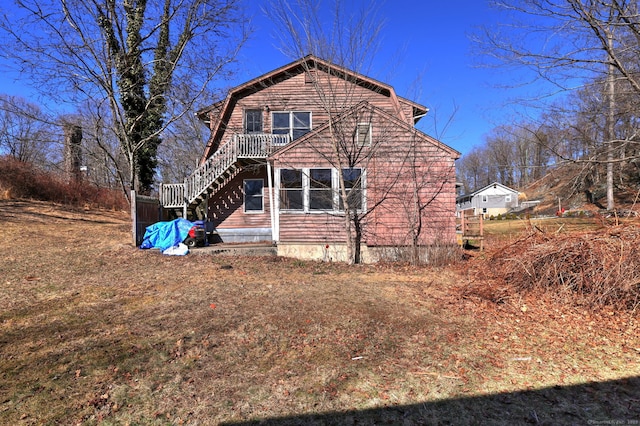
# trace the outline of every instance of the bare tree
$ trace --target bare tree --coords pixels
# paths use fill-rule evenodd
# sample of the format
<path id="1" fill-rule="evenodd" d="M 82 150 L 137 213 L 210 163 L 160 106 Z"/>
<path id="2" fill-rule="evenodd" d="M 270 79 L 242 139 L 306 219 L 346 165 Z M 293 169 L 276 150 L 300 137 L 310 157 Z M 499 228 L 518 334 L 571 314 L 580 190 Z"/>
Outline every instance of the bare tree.
<path id="1" fill-rule="evenodd" d="M 456 170 L 458 178 L 463 185 L 463 191 L 467 193 L 471 192 L 489 183 L 489 178 L 486 177 L 486 165 L 488 161 L 485 157 L 483 147 L 475 146 L 465 155 L 461 159 Z"/>
<path id="2" fill-rule="evenodd" d="M 63 123 L 64 139 L 64 171 L 70 182 L 78 182 L 82 181 L 82 152 L 81 148 L 82 140 L 82 128 L 77 124 L 69 122 Z"/>
<path id="3" fill-rule="evenodd" d="M 432 260 L 425 257 L 422 251 L 424 235 L 428 230 L 445 233 L 448 227 L 448 223 L 437 223 L 441 218 L 446 216 L 452 200 L 441 197 L 448 188 L 454 185 L 455 172 L 453 162 L 447 160 L 438 146 L 438 142 L 434 140 L 429 144 L 414 135 L 406 147 L 407 155 L 405 163 L 401 169 L 406 175 L 395 184 L 392 192 L 406 217 L 407 223 L 406 240 L 403 245 L 410 248 L 409 259 L 413 265 Z M 442 235 L 434 235 L 433 241 L 438 241 Z"/>
<path id="4" fill-rule="evenodd" d="M 60 147 L 55 133 L 55 129 L 50 120 L 38 106 L 25 100 L 24 98 L 12 96 L 0 96 L 0 154 L 10 155 L 20 161 L 32 163 L 41 167 L 50 167 L 56 160 L 56 153 Z"/>
<path id="5" fill-rule="evenodd" d="M 199 119 L 195 113 L 188 113 L 180 116 L 165 132 L 163 144 L 159 147 L 158 156 L 158 172 L 164 182 L 182 182 L 197 166 L 200 160 L 210 132 L 207 126 Z M 177 111 L 189 108 L 190 100 L 194 98 L 193 88 L 188 84 L 182 84 L 175 89 L 169 106 Z M 207 89 L 201 94 L 200 98 L 205 105 L 212 104 L 224 96 L 219 93 L 212 93 Z"/>
<path id="6" fill-rule="evenodd" d="M 409 127 L 399 135 L 397 119 L 372 105 L 383 88 L 365 81 L 372 60 L 375 56 L 382 21 L 377 16 L 375 3 L 361 4 L 360 10 L 349 9 L 346 2 L 336 0 L 331 3 L 332 7 L 320 9 L 319 3 L 312 0 L 285 1 L 273 0 L 265 10 L 280 30 L 282 50 L 293 58 L 299 58 L 311 54 L 322 59 L 322 63 L 303 61 L 308 82 L 313 85 L 318 101 L 317 109 L 323 112 L 327 127 L 320 137 L 325 137 L 325 143 L 314 143 L 316 152 L 337 171 L 339 210 L 344 229 L 347 260 L 351 263 L 360 263 L 362 238 L 377 238 L 385 244 L 423 244 L 426 225 L 421 222 L 425 215 L 425 210 L 440 193 L 454 186 L 453 160 L 449 157 L 447 171 L 429 176 L 437 180 L 435 194 L 426 189 L 425 175 L 442 158 L 432 153 L 440 148 L 438 142 Z M 331 178 L 321 174 L 309 177 L 313 194 L 325 192 L 325 199 L 331 198 Z M 373 235 L 368 223 L 374 219 L 378 212 L 380 217 L 392 218 L 392 222 L 383 226 L 385 236 Z M 406 207 L 407 217 L 400 221 L 401 212 L 395 211 L 388 215 L 385 210 L 391 205 L 402 206 L 409 192 L 413 204 Z M 378 173 L 366 175 L 367 170 L 387 170 L 385 175 Z M 363 201 L 362 192 L 366 191 L 366 206 Z M 429 182 L 429 187 L 433 188 L 434 182 Z M 455 200 L 448 200 L 452 207 Z"/>
<path id="7" fill-rule="evenodd" d="M 90 102 L 100 106 L 106 100 L 111 123 L 127 163 L 128 185 L 145 193 L 151 190 L 158 146 L 163 133 L 184 111 L 169 111 L 168 104 L 175 82 L 187 79 L 196 87 L 195 96 L 215 77 L 226 71 L 246 37 L 245 21 L 238 8 L 240 0 L 201 0 L 149 2 L 142 0 L 119 2 L 112 0 L 15 0 L 11 7 L 6 7 L 0 24 L 2 53 L 14 61 L 16 67 L 46 98 L 79 104 Z"/>
<path id="8" fill-rule="evenodd" d="M 350 191 L 343 170 L 352 170 L 357 166 L 366 166 L 367 160 L 375 150 L 375 141 L 369 147 L 358 138 L 356 122 L 367 123 L 362 119 L 342 119 L 339 125 L 337 119 L 364 100 L 362 93 L 357 91 L 355 81 L 344 70 L 348 70 L 364 75 L 376 50 L 377 39 L 381 26 L 372 8 L 363 9 L 357 14 L 350 14 L 346 8 L 346 4 L 338 0 L 334 0 L 329 22 L 324 22 L 319 3 L 312 0 L 273 0 L 264 11 L 272 19 L 278 28 L 283 52 L 293 58 L 300 58 L 310 53 L 334 65 L 317 73 L 310 65 L 305 71 L 310 75 L 322 109 L 328 118 L 331 151 L 321 153 L 333 167 L 339 171 L 339 195 L 344 213 L 344 225 L 346 236 L 347 259 L 351 263 L 359 263 L 363 218 L 358 206 L 349 195 Z M 335 74 L 345 78 L 334 79 Z"/>
<path id="9" fill-rule="evenodd" d="M 581 87 L 594 87 L 606 82 L 605 115 L 607 122 L 605 126 L 597 156 L 578 160 L 607 165 L 607 208 L 613 209 L 613 164 L 629 160 L 620 158 L 620 147 L 632 143 L 636 138 L 635 131 L 632 138 L 620 138 L 616 131 L 616 120 L 615 111 L 619 98 L 616 90 L 622 83 L 637 96 L 640 95 L 640 65 L 637 59 L 640 55 L 640 19 L 637 2 L 629 0 L 500 0 L 493 3 L 508 14 L 506 31 L 486 31 L 479 41 L 484 44 L 487 53 L 501 63 L 530 69 L 536 77 L 550 83 L 554 92 L 566 91 Z"/>
<path id="10" fill-rule="evenodd" d="M 86 180 L 100 187 L 115 189 L 121 189 L 124 193 L 128 192 L 129 167 L 126 158 L 121 149 L 109 109 L 105 102 L 101 104 L 92 102 L 86 102 L 78 107 L 78 112 L 70 117 L 65 117 L 65 120 L 74 122 L 82 127 L 83 135 L 82 147 L 83 165 L 86 169 L 84 176 Z"/>

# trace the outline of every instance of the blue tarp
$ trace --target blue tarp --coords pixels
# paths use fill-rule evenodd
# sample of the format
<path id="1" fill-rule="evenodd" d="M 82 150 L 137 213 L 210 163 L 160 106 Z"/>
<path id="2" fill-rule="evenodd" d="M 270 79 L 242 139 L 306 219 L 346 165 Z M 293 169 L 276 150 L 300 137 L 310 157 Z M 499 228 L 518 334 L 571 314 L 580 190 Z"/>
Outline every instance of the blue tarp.
<path id="1" fill-rule="evenodd" d="M 189 230 L 195 225 L 186 219 L 179 218 L 169 222 L 158 222 L 146 228 L 146 231 L 140 248 L 143 249 L 157 248 L 164 252 L 168 248 L 175 246 L 184 241 L 184 240 L 188 235 Z"/>

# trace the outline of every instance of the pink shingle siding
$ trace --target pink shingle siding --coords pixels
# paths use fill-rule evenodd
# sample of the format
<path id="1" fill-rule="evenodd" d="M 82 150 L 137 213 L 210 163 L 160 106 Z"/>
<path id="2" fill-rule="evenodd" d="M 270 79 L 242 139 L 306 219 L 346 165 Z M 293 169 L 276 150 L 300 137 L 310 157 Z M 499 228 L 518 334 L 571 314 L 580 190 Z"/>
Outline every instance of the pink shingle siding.
<path id="1" fill-rule="evenodd" d="M 371 246 L 411 244 L 411 231 L 419 219 L 423 223 L 419 244 L 429 244 L 434 242 L 455 243 L 455 162 L 459 153 L 414 128 L 414 118 L 427 112 L 426 107 L 398 97 L 391 86 L 360 76 L 346 79 L 317 70 L 308 75 L 300 65 L 304 59 L 244 84 L 231 91 L 227 99 L 200 113 L 202 118 L 207 116 L 213 133 L 205 151 L 204 159 L 219 146 L 229 142 L 234 134 L 244 134 L 244 112 L 248 109 L 262 111 L 263 132 L 270 133 L 272 129 L 272 113 L 279 111 L 311 112 L 312 132 L 291 143 L 267 159 L 275 174 L 280 169 L 338 168 L 331 138 L 342 128 L 353 129 L 362 121 L 371 123 L 371 146 L 364 149 L 354 167 L 364 169 L 365 179 L 366 204 L 370 211 L 363 221 L 363 242 Z M 211 196 L 208 206 L 208 214 L 218 229 L 258 228 L 277 227 L 271 220 L 270 190 L 277 201 L 276 188 L 270 189 L 265 164 L 246 168 L 222 189 Z M 313 212 L 280 211 L 276 208 L 279 242 L 341 243 L 345 241 L 344 219 L 339 212 Z M 243 179 L 264 178 L 264 213 L 244 213 L 242 187 Z M 420 217 L 415 216 L 415 195 L 422 201 Z"/>

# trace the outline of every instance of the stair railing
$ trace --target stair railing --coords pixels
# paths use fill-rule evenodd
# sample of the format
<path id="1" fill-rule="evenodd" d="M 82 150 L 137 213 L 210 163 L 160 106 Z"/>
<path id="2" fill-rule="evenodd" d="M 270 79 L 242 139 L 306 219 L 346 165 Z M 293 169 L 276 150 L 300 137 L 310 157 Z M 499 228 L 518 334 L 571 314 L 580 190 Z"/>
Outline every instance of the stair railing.
<path id="1" fill-rule="evenodd" d="M 202 194 L 218 179 L 224 175 L 239 158 L 265 158 L 276 149 L 286 145 L 291 141 L 290 134 L 279 135 L 267 134 L 235 134 L 228 143 L 224 144 L 190 175 L 186 177 L 183 184 L 163 184 L 160 189 L 160 200 L 163 207 L 170 208 L 185 207 L 192 203 Z"/>

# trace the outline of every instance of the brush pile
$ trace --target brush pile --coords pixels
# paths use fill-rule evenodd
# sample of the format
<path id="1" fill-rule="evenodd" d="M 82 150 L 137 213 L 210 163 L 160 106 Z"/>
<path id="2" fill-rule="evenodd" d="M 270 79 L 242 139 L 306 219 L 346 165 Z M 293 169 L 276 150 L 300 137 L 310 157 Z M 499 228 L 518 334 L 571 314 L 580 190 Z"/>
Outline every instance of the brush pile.
<path id="1" fill-rule="evenodd" d="M 635 310 L 640 304 L 640 230 L 637 226 L 623 225 L 603 228 L 597 231 L 584 232 L 576 234 L 548 234 L 533 226 L 527 230 L 527 235 L 512 243 L 493 252 L 477 269 L 484 277 L 491 278 L 496 283 L 513 287 L 520 292 L 532 292 L 540 291 L 551 294 L 565 303 L 573 303 L 590 306 L 596 308 L 608 305 L 621 309 Z"/>

